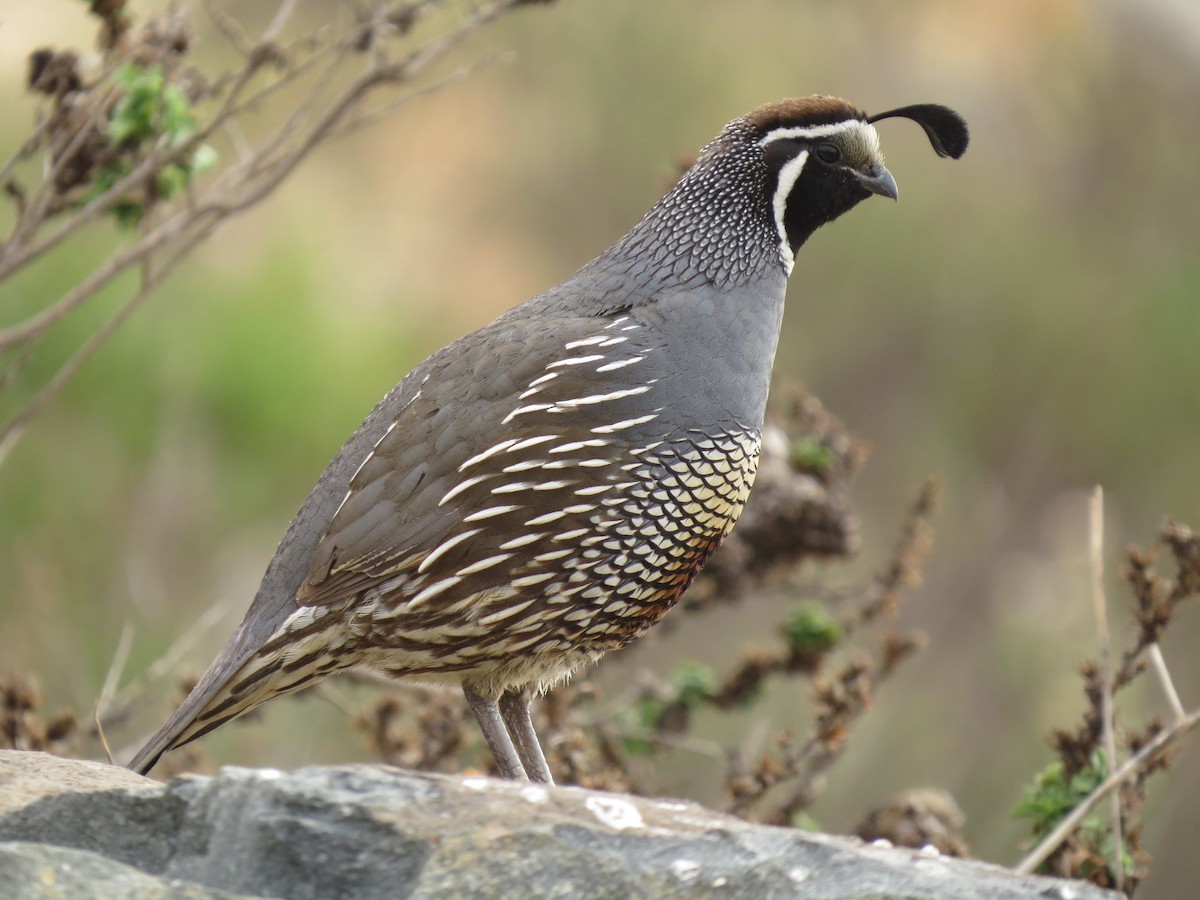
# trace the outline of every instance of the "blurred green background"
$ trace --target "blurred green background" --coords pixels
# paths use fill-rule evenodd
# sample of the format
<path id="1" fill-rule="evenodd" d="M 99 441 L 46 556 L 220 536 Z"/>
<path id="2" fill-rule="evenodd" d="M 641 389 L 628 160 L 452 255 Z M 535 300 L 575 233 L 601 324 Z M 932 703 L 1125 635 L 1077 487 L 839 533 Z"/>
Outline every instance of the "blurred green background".
<path id="1" fill-rule="evenodd" d="M 1129 603 L 1117 576 L 1123 546 L 1150 543 L 1167 515 L 1200 528 L 1200 8 L 1193 0 L 1021 0 L 827 3 L 816 0 L 564 0 L 524 11 L 477 35 L 458 56 L 461 62 L 509 49 L 506 60 L 321 153 L 266 205 L 236 220 L 205 245 L 86 369 L 0 468 L 0 669 L 37 673 L 51 705 L 90 710 L 126 622 L 137 628 L 129 672 L 141 671 L 215 602 L 228 603 L 227 617 L 189 653 L 188 667 L 202 669 L 247 606 L 277 539 L 324 465 L 377 399 L 426 354 L 567 275 L 621 234 L 660 194 L 681 156 L 699 148 L 729 119 L 779 96 L 833 92 L 872 112 L 914 102 L 946 102 L 972 125 L 972 148 L 960 163 L 937 160 L 917 127 L 895 120 L 879 126 L 902 202 L 869 202 L 810 241 L 797 260 L 777 369 L 806 383 L 874 451 L 853 492 L 862 527 L 861 572 L 883 561 L 916 482 L 934 472 L 944 476 L 944 501 L 926 581 L 904 608 L 903 623 L 928 632 L 929 648 L 884 688 L 813 813 L 826 830 L 846 830 L 888 792 L 931 783 L 950 789 L 967 811 L 975 854 L 1011 864 L 1024 830 L 1007 816 L 1033 772 L 1049 762 L 1045 731 L 1073 723 L 1082 707 L 1076 665 L 1096 652 L 1086 561 L 1086 495 L 1094 483 L 1105 486 L 1111 621 L 1125 635 Z M 223 730 L 205 742 L 211 760 L 282 765 L 363 758 L 365 750 L 320 703 L 271 704 L 260 723 Z M 0 19 L 0 148 L 6 157 L 30 131 L 37 103 L 22 90 L 25 55 L 38 45 L 87 46 L 95 33 L 79 2 L 8 3 Z M 1145 843 L 1157 859 L 1139 897 L 1182 897 L 1195 888 L 1200 750 L 1190 745 L 1151 793 Z M 0 324 L 72 286 L 113 245 L 111 233 L 71 247 L 0 289 Z M 722 672 L 749 635 L 763 636 L 782 608 L 745 606 L 687 625 L 692 656 Z M 1200 703 L 1197 612 L 1190 609 L 1163 648 L 1187 706 Z M 31 376 L 45 375 L 98 319 L 85 311 L 32 359 Z M 782 723 L 803 719 L 803 696 L 782 693 L 768 704 Z M 676 661 L 633 648 L 628 665 L 670 671 Z M 1152 689 L 1140 690 L 1126 714 L 1165 710 Z M 138 726 L 149 728 L 170 710 L 164 695 Z M 198 15 L 199 52 L 218 42 Z M 688 784 L 664 775 L 662 792 L 688 792 Z"/>

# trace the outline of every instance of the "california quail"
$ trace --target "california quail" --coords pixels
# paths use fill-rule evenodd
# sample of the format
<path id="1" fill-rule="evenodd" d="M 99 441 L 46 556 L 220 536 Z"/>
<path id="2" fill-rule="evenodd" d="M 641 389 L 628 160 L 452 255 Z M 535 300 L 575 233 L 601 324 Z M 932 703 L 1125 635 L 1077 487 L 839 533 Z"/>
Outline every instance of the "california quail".
<path id="1" fill-rule="evenodd" d="M 873 122 L 897 115 L 920 123 L 940 156 L 960 157 L 969 139 L 964 121 L 945 106 L 917 105 L 869 117 L 841 99 L 818 96 L 767 104 L 728 124 L 676 185 L 618 242 L 565 281 L 429 357 L 387 395 L 337 454 L 289 526 L 245 619 L 190 695 L 130 764 L 144 774 L 165 753 L 272 699 L 351 666 L 367 666 L 391 675 L 460 684 L 504 776 L 552 781 L 529 716 L 528 700 L 569 677 L 573 671 L 640 636 L 671 608 L 737 520 L 754 479 L 769 380 L 794 253 L 814 231 L 874 193 L 896 199 L 897 185 L 883 163 Z"/>

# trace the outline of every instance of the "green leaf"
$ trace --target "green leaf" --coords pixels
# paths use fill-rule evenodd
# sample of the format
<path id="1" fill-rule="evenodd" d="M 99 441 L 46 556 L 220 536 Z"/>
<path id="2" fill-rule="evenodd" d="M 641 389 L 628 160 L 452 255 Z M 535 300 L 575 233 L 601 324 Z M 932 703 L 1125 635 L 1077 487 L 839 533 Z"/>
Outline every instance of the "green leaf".
<path id="1" fill-rule="evenodd" d="M 784 631 L 786 640 L 792 646 L 812 654 L 821 654 L 829 651 L 842 639 L 844 631 L 841 623 L 817 603 L 808 603 L 797 609 L 787 621 Z"/>
<path id="2" fill-rule="evenodd" d="M 682 663 L 674 676 L 674 685 L 677 698 L 687 709 L 693 709 L 713 696 L 716 690 L 716 679 L 712 670 L 705 666 L 692 662 Z"/>
<path id="3" fill-rule="evenodd" d="M 818 474 L 826 472 L 835 460 L 836 456 L 833 450 L 815 438 L 805 437 L 792 442 L 790 449 L 790 462 L 794 468 L 805 470 Z"/>

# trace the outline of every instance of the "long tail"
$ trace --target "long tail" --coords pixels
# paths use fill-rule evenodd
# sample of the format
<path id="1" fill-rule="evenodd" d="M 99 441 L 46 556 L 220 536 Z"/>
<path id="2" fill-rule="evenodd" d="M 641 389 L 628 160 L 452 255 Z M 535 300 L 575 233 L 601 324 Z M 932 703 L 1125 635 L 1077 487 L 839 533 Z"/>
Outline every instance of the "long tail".
<path id="1" fill-rule="evenodd" d="M 275 635 L 255 650 L 245 651 L 244 625 L 238 630 L 185 700 L 132 759 L 127 767 L 143 775 L 152 769 L 164 753 L 198 738 L 225 723 L 254 709 L 269 699 L 297 691 L 336 671 L 354 665 L 356 661 L 346 650 L 341 629 L 326 623 L 323 612 L 307 608 L 289 618 Z"/>

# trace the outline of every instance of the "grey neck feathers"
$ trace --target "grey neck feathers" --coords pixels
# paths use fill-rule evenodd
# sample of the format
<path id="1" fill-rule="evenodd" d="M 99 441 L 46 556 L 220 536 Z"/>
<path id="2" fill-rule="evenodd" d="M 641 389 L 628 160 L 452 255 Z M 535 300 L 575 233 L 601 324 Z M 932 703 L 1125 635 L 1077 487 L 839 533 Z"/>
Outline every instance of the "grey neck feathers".
<path id="1" fill-rule="evenodd" d="M 753 133 L 748 126 L 736 123 L 728 127 L 701 152 L 694 166 L 680 180 L 629 232 L 594 262 L 601 267 L 637 278 L 644 276 L 663 286 L 675 284 L 691 287 L 706 283 L 723 288 L 741 286 L 783 270 L 778 237 L 772 216 L 767 170 L 760 150 L 752 145 Z"/>

